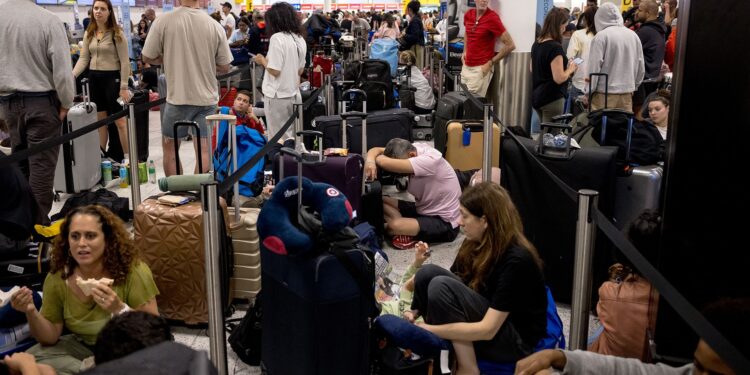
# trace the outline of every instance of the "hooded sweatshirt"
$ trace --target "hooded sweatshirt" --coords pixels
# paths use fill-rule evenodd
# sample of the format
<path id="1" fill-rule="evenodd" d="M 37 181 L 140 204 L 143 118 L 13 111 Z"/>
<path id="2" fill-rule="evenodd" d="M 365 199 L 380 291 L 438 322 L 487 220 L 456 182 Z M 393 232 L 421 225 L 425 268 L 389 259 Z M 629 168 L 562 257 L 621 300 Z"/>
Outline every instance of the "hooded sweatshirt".
<path id="1" fill-rule="evenodd" d="M 597 33 L 591 43 L 589 57 L 587 77 L 592 73 L 605 73 L 609 75 L 609 83 L 607 93 L 612 94 L 633 93 L 644 78 L 644 60 L 641 42 L 636 33 L 623 26 L 623 19 L 615 4 L 605 3 L 598 10 L 595 16 L 595 21 Z M 605 92 L 605 79 L 597 79 L 595 92 Z"/>
<path id="2" fill-rule="evenodd" d="M 642 45 L 645 62 L 645 78 L 657 78 L 660 73 L 661 65 L 664 59 L 666 44 L 666 36 L 667 28 L 664 23 L 656 20 L 643 23 L 636 33 L 640 39 Z"/>

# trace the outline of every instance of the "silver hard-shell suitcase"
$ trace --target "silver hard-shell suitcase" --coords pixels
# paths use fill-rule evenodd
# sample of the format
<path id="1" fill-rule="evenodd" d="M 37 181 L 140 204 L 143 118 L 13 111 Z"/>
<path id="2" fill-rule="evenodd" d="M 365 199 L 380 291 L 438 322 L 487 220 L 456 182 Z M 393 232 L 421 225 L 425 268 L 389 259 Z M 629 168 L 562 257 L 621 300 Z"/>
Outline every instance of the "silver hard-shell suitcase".
<path id="1" fill-rule="evenodd" d="M 98 131 L 93 131 L 63 144 L 58 159 L 55 172 L 54 185 L 55 192 L 74 193 L 89 190 L 101 180 L 101 169 L 100 165 L 101 159 Z M 70 133 L 97 121 L 97 109 L 96 104 L 90 101 L 88 83 L 88 79 L 83 79 L 83 102 L 74 104 L 67 114 L 63 128 L 63 133 Z"/>
<path id="2" fill-rule="evenodd" d="M 616 180 L 616 200 L 613 214 L 616 226 L 622 230 L 627 228 L 629 224 L 641 214 L 645 209 L 658 209 L 659 205 L 663 168 L 658 165 L 632 167 L 632 174 L 625 176 L 618 176 Z"/>

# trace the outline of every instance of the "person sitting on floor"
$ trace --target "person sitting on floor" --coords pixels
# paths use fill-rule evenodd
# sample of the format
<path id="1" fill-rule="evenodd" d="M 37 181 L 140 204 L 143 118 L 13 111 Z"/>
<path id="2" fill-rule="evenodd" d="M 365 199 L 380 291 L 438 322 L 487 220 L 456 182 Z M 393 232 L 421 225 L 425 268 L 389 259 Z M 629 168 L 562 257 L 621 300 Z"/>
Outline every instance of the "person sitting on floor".
<path id="1" fill-rule="evenodd" d="M 698 343 L 694 355 L 694 361 L 681 367 L 672 367 L 661 363 L 649 364 L 633 358 L 624 358 L 585 351 L 545 350 L 533 354 L 517 363 L 516 375 L 555 374 L 632 374 L 655 375 L 692 375 L 717 374 L 734 375 L 739 373 L 732 369 L 728 363 L 702 338 Z M 702 313 L 710 323 L 746 357 L 750 356 L 750 319 L 746 319 L 750 314 L 750 299 L 746 298 L 720 299 L 705 308 Z"/>
<path id="2" fill-rule="evenodd" d="M 542 269 L 542 261 L 533 244 L 525 237 L 520 216 L 506 190 L 493 182 L 483 182 L 466 189 L 460 199 L 460 223 L 466 236 L 449 271 L 436 265 L 425 265 L 416 273 L 411 310 L 404 313 L 404 318 L 412 322 L 419 316 L 424 316 L 424 322 L 417 325 L 452 343 L 457 363 L 456 374 L 479 374 L 478 359 L 500 363 L 515 362 L 531 353 L 546 331 L 547 298 Z"/>
<path id="3" fill-rule="evenodd" d="M 368 151 L 365 165 L 366 177 L 371 180 L 377 178 L 377 168 L 379 167 L 388 172 L 409 176 L 408 192 L 415 197 L 415 203 L 383 196 L 385 228 L 388 233 L 393 236 L 393 246 L 400 249 L 412 248 L 419 240 L 427 242 L 449 242 L 455 239 L 459 231 L 459 199 L 461 195 L 461 189 L 455 172 L 439 151 L 424 143 L 412 143 L 404 139 L 393 138 L 384 147 L 374 147 Z"/>
<path id="4" fill-rule="evenodd" d="M 264 128 L 260 120 L 254 114 L 251 100 L 252 94 L 247 90 L 239 90 L 234 101 L 233 106 L 231 109 L 231 113 L 237 117 L 236 125 L 243 125 L 256 130 L 261 134 L 265 134 Z"/>
<path id="5" fill-rule="evenodd" d="M 159 293 L 148 265 L 138 259 L 136 248 L 122 220 L 105 207 L 98 205 L 76 207 L 68 213 L 54 242 L 49 273 L 44 281 L 42 307 L 39 311 L 33 302 L 32 291 L 25 286 L 11 296 L 11 306 L 26 315 L 31 334 L 39 343 L 28 350 L 36 359 L 38 363 L 50 365 L 60 374 L 74 374 L 80 372 L 83 359 L 93 355 L 92 349 L 98 333 L 113 316 L 131 310 L 137 310 L 159 316 L 156 297 Z"/>
<path id="6" fill-rule="evenodd" d="M 410 77 L 410 83 L 412 87 L 416 88 L 414 95 L 415 108 L 412 108 L 416 114 L 430 114 L 435 107 L 436 102 L 432 87 L 428 81 L 416 65 L 416 56 L 413 51 L 402 51 L 399 56 L 399 63 L 406 65 L 409 70 L 408 74 Z"/>

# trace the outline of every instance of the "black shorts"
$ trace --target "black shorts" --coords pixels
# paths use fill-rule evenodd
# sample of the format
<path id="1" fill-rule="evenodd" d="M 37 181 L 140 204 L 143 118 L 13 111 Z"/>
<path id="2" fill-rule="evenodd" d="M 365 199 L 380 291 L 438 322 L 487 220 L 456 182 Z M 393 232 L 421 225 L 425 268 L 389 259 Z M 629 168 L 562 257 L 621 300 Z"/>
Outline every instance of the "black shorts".
<path id="1" fill-rule="evenodd" d="M 450 242 L 455 239 L 459 232 L 459 227 L 453 228 L 452 224 L 436 216 L 426 216 L 418 214 L 416 208 L 416 203 L 402 200 L 398 200 L 398 209 L 403 217 L 414 218 L 418 221 L 419 231 L 417 235 L 417 239 L 427 242 Z"/>
<path id="2" fill-rule="evenodd" d="M 89 82 L 89 86 L 91 101 L 96 104 L 98 112 L 105 112 L 109 115 L 120 111 L 124 108 L 116 102 L 119 97 L 120 85 L 120 71 L 101 71 L 91 70 L 88 72 Z"/>

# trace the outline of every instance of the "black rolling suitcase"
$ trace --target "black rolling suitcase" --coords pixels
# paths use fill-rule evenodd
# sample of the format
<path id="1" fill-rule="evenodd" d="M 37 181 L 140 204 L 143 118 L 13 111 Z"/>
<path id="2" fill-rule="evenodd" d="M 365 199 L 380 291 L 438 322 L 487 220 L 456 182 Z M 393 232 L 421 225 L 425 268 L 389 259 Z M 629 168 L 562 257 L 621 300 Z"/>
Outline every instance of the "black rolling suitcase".
<path id="1" fill-rule="evenodd" d="M 447 126 L 453 120 L 482 120 L 484 115 L 482 106 L 477 106 L 469 97 L 467 93 L 459 91 L 446 93 L 437 103 L 434 119 L 433 137 L 434 141 L 434 147 L 444 155 L 446 151 L 447 135 Z M 483 103 L 487 100 L 478 96 L 479 101 Z"/>
<path id="2" fill-rule="evenodd" d="M 261 248 L 262 291 L 261 300 L 263 307 L 262 328 L 261 367 L 267 375 L 280 375 L 342 374 L 353 375 L 369 373 L 369 332 L 370 320 L 377 312 L 374 306 L 374 254 L 368 249 L 357 246 L 356 233 L 354 244 L 350 246 L 333 246 L 331 241 L 323 240 L 319 227 L 307 225 L 309 219 L 297 219 L 297 228 L 302 228 L 303 234 L 292 234 L 288 231 L 278 231 L 278 218 L 282 210 L 289 212 L 290 220 L 295 220 L 300 204 L 271 205 L 269 201 L 260 212 L 258 226 Z M 313 251 L 296 255 L 279 254 L 278 248 L 291 246 L 295 238 L 308 233 L 315 244 Z M 284 195 L 290 197 L 309 190 L 302 188 L 302 178 L 298 175 L 296 189 L 284 191 Z M 291 155 L 299 162 L 303 157 L 291 149 L 283 148 L 281 153 Z M 353 229 L 347 227 L 336 233 L 337 237 Z M 302 215 L 309 218 L 312 214 Z"/>
<path id="3" fill-rule="evenodd" d="M 616 161 L 617 147 L 601 147 L 572 150 L 567 158 L 539 156 L 537 152 L 539 142 L 519 137 L 520 145 L 507 135 L 501 138 L 501 162 L 502 176 L 501 183 L 508 191 L 522 218 L 525 234 L 536 247 L 545 265 L 545 279 L 549 287 L 555 291 L 556 299 L 567 304 L 571 298 L 573 279 L 572 271 L 575 253 L 575 232 L 577 216 L 577 203 L 569 198 L 532 158 L 529 153 L 536 155 L 543 165 L 574 190 L 591 189 L 599 192 L 598 207 L 604 215 L 611 216 L 615 203 Z M 608 278 L 607 269 L 615 260 L 609 243 L 599 239 L 607 239 L 602 235 L 598 235 L 595 249 L 593 285 L 599 285 Z"/>
<path id="4" fill-rule="evenodd" d="M 135 112 L 135 119 L 137 143 L 139 162 L 147 162 L 149 154 L 149 111 Z M 107 152 L 107 156 L 118 162 L 124 159 L 125 157 L 120 140 L 119 133 L 115 124 L 111 122 L 108 126 L 109 140 L 109 146 Z M 135 90 L 132 97 L 131 102 L 137 105 L 149 102 L 148 90 Z"/>
<path id="5" fill-rule="evenodd" d="M 388 141 L 394 138 L 400 138 L 412 141 L 412 130 L 415 114 L 409 109 L 391 109 L 368 113 L 367 121 L 367 147 L 384 147 Z M 337 147 L 345 147 L 342 142 L 341 130 L 342 122 L 341 116 L 322 116 L 315 119 L 314 128 L 322 132 L 324 148 Z M 366 154 L 367 150 L 362 149 L 361 137 L 362 127 L 361 120 L 354 118 L 347 123 L 347 135 L 349 152 Z"/>

